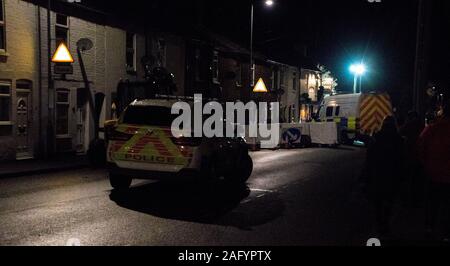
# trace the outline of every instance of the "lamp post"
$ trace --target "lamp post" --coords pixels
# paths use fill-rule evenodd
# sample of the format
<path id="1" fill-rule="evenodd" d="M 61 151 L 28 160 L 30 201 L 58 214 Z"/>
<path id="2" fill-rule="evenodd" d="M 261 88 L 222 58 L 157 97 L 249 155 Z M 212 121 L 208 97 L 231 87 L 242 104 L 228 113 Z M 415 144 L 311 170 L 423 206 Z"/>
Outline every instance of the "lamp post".
<path id="1" fill-rule="evenodd" d="M 253 49 L 254 26 L 254 1 L 251 1 L 251 11 L 250 18 L 251 22 L 250 33 L 250 83 L 253 88 L 254 85 L 254 70 Z M 276 3 L 272 0 L 265 0 L 264 4 L 268 7 L 271 7 Z"/>
<path id="2" fill-rule="evenodd" d="M 356 95 L 357 91 L 358 83 L 358 79 L 359 77 L 360 85 L 359 92 L 362 92 L 362 77 L 366 72 L 366 66 L 362 63 L 358 64 L 355 64 L 351 65 L 350 70 L 354 75 L 354 84 L 353 91 Z"/>

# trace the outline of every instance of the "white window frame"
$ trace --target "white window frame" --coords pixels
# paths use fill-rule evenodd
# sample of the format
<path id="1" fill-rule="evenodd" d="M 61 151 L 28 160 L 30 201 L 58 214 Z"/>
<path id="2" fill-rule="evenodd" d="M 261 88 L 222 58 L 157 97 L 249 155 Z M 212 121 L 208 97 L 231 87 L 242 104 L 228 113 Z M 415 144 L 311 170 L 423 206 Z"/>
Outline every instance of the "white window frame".
<path id="1" fill-rule="evenodd" d="M 10 102 L 9 115 L 9 120 L 5 121 L 0 121 L 0 126 L 6 126 L 14 124 L 12 122 L 12 83 L 10 82 L 4 81 L 0 81 L 0 85 L 9 87 L 9 93 L 7 94 L 4 93 L 0 94 L 0 98 L 8 98 Z"/>
<path id="2" fill-rule="evenodd" d="M 70 136 L 70 96 L 71 98 L 70 90 L 68 89 L 60 88 L 55 91 L 55 117 L 55 124 L 57 123 L 58 109 L 57 107 L 60 106 L 67 106 L 68 113 L 67 124 L 67 134 L 59 134 L 56 132 L 56 137 L 59 138 L 69 138 Z M 67 100 L 66 102 L 58 101 L 58 94 L 61 94 L 59 93 L 67 94 Z M 56 129 L 58 125 L 56 125 L 55 130 L 57 130 Z"/>
<path id="3" fill-rule="evenodd" d="M 65 30 L 66 30 L 67 34 L 67 38 L 66 43 L 65 43 L 68 48 L 70 47 L 70 20 L 69 16 L 60 13 L 56 13 L 55 16 L 55 45 L 57 45 L 56 41 L 56 30 L 59 28 Z M 64 16 L 67 18 L 67 24 L 61 24 L 57 23 L 57 15 Z"/>
<path id="4" fill-rule="evenodd" d="M 133 73 L 137 71 L 137 34 L 135 33 L 130 32 L 126 32 L 126 37 L 125 43 L 126 55 L 125 62 L 126 60 L 125 66 L 126 64 L 126 71 L 129 72 L 133 72 Z M 127 58 L 129 50 L 133 49 L 133 66 L 131 67 L 128 65 Z M 133 48 L 132 48 L 127 47 L 127 40 L 128 34 L 132 34 L 133 35 L 132 40 L 133 38 Z"/>
<path id="5" fill-rule="evenodd" d="M 0 20 L 0 27 L 4 28 L 3 29 L 3 43 L 1 45 L 5 48 L 0 48 L 0 52 L 3 53 L 7 52 L 6 51 L 6 26 L 5 19 L 6 21 L 5 14 L 5 2 L 4 0 L 0 0 L 0 5 L 2 5 L 2 7 L 3 15 L 2 13 L 3 20 Z"/>

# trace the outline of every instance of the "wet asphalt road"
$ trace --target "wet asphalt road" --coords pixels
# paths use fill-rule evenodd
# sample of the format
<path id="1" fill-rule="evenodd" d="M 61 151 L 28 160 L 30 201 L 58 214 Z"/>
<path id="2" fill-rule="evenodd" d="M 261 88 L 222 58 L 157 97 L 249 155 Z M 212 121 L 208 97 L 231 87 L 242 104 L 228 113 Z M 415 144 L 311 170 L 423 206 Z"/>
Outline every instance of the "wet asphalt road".
<path id="1" fill-rule="evenodd" d="M 342 147 L 338 149 L 315 149 L 264 151 L 252 154 L 255 168 L 246 188 L 233 189 L 219 184 L 200 185 L 190 182 L 157 183 L 144 181 L 135 181 L 130 192 L 123 194 L 112 193 L 105 171 L 85 169 L 38 176 L 0 179 L 0 245 L 65 245 L 71 239 L 79 240 L 81 245 L 189 245 L 209 246 L 234 245 L 363 245 L 369 237 L 370 226 L 367 207 L 358 192 L 357 183 L 365 155 L 365 150 L 351 147 Z"/>

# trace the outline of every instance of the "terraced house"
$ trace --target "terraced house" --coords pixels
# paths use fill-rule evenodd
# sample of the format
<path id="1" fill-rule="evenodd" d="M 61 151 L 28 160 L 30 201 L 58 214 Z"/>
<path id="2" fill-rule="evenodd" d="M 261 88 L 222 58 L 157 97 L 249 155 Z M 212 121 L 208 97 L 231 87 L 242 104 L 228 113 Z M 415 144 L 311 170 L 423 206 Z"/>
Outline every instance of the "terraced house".
<path id="1" fill-rule="evenodd" d="M 254 74 L 250 70 L 249 50 L 223 37 L 195 27 L 187 32 L 172 33 L 168 30 L 154 30 L 150 25 L 117 18 L 113 15 L 72 2 L 61 0 L 0 0 L 0 160 L 11 160 L 47 157 L 61 153 L 72 153 L 85 154 L 95 135 L 93 113 L 105 120 L 114 117 L 114 102 L 120 81 L 142 81 L 147 67 L 163 67 L 173 74 L 177 90 L 174 94 L 190 96 L 197 93 L 227 101 L 247 100 L 280 101 L 283 108 L 281 121 L 294 122 L 299 120 L 300 71 L 298 67 L 275 62 L 255 52 Z M 66 44 L 74 60 L 72 74 L 61 75 L 55 72 L 55 64 L 50 61 L 60 43 Z M 252 86 L 259 78 L 263 78 L 271 92 L 264 95 L 252 94 Z M 77 51 L 79 40 L 89 40 L 91 48 L 85 51 Z M 88 103 L 89 95 L 94 99 L 94 107 Z M 81 58 L 84 63 L 85 78 L 80 64 Z"/>
<path id="2" fill-rule="evenodd" d="M 144 75 L 139 59 L 146 53 L 145 36 L 137 31 L 115 24 L 109 23 L 106 15 L 61 1 L 53 1 L 49 13 L 45 1 L 0 0 L 0 160 L 26 159 L 61 152 L 85 152 L 93 133 L 89 106 L 86 102 L 86 92 L 79 64 L 80 60 L 77 55 L 77 42 L 84 37 L 92 41 L 93 49 L 83 52 L 84 63 L 91 89 L 94 95 L 104 95 L 107 103 L 111 101 L 111 95 L 120 79 L 134 80 Z M 54 73 L 54 65 L 48 61 L 61 42 L 66 43 L 75 60 L 73 67 L 74 71 L 72 75 L 59 75 Z M 104 114 L 110 113 L 110 105 L 105 104 Z"/>

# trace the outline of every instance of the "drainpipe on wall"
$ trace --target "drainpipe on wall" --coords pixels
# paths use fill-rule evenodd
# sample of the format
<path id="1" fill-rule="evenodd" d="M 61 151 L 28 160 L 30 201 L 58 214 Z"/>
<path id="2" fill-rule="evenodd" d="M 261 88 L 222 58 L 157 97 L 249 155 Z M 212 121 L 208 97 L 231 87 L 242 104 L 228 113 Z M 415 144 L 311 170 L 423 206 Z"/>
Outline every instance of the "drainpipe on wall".
<path id="1" fill-rule="evenodd" d="M 53 110 L 52 105 L 53 107 L 53 83 L 52 72 L 51 65 L 52 67 L 51 56 L 51 0 L 48 0 L 47 7 L 47 48 L 48 78 L 48 114 L 47 137 L 47 147 L 46 154 L 45 158 L 48 158 L 50 154 L 54 152 L 54 141 L 53 114 Z"/>
<path id="2" fill-rule="evenodd" d="M 39 155 L 45 157 L 45 141 L 43 137 L 42 124 L 43 123 L 42 110 L 43 106 L 42 105 L 42 49 L 42 35 L 41 30 L 42 32 L 41 17 L 41 8 L 38 4 L 37 6 L 38 28 L 38 55 L 39 59 L 38 80 L 39 84 L 38 91 L 39 89 L 38 95 L 39 93 L 38 106 L 38 111 L 39 127 L 38 125 L 39 131 Z"/>

